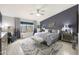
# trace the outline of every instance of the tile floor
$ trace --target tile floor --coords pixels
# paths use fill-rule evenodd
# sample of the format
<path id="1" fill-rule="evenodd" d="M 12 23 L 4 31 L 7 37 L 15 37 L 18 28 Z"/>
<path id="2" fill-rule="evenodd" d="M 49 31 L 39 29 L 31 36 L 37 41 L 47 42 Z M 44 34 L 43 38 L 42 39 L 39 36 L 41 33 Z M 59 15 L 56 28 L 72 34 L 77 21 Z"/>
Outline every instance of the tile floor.
<path id="1" fill-rule="evenodd" d="M 78 52 L 77 49 L 73 49 L 72 46 L 72 44 L 67 42 L 59 41 L 58 42 L 63 44 L 62 48 L 61 48 L 57 54 L 58 55 L 77 55 Z"/>

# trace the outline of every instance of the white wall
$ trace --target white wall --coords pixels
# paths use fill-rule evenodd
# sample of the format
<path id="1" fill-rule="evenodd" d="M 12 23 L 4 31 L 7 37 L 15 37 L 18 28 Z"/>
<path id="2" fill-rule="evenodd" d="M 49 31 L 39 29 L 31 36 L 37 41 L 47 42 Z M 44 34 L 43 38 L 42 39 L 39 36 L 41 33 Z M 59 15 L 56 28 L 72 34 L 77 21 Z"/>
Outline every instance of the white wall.
<path id="1" fill-rule="evenodd" d="M 11 29 L 12 33 L 15 27 L 15 17 L 3 16 L 2 17 L 2 28 L 3 26 L 2 30 L 4 31 L 8 31 L 7 28 L 9 26 L 11 26 Z M 38 26 L 40 22 L 39 22 L 32 20 L 23 19 L 19 18 L 20 21 L 29 22 L 34 23 L 34 28 L 37 28 L 37 24 Z"/>
<path id="2" fill-rule="evenodd" d="M 14 21 L 14 17 L 2 16 L 2 30 L 5 31 L 6 31 L 8 26 L 11 26 L 11 29 L 14 29 L 15 24 Z"/>
<path id="3" fill-rule="evenodd" d="M 33 20 L 21 19 L 20 20 L 20 21 L 31 22 L 33 22 Z"/>

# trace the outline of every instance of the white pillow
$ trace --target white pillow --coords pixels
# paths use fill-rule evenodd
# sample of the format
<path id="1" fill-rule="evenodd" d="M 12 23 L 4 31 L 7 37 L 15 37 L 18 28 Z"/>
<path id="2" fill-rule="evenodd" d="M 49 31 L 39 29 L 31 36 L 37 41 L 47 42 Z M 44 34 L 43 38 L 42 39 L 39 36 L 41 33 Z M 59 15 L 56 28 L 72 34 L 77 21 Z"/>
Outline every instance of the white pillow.
<path id="1" fill-rule="evenodd" d="M 47 40 L 46 39 L 48 33 L 46 32 L 37 32 L 39 33 L 35 33 L 34 37 L 35 36 L 42 38 L 43 40 Z"/>
<path id="2" fill-rule="evenodd" d="M 39 44 L 44 41 L 41 37 L 35 36 L 32 37 L 32 39 L 36 42 L 34 43 L 39 43 Z"/>

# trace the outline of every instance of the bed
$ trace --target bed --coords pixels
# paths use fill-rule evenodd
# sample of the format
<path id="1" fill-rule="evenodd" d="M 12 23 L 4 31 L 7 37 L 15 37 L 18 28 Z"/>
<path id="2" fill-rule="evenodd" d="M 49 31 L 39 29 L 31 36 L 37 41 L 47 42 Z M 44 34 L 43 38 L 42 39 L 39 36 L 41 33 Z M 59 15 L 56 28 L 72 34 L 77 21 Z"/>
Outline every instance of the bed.
<path id="1" fill-rule="evenodd" d="M 58 40 L 59 34 L 60 33 L 52 32 L 54 33 L 44 32 L 37 32 L 39 33 L 35 33 L 35 35 L 29 38 L 25 39 L 26 41 L 23 42 L 21 46 L 23 51 L 25 55 L 49 55 L 54 53 L 54 51 L 57 51 L 61 45 L 60 46 L 56 43 L 54 43 Z M 30 45 L 29 43 L 30 41 Z"/>
<path id="2" fill-rule="evenodd" d="M 41 32 L 43 33 L 37 33 L 33 36 L 20 40 L 18 40 L 9 46 L 8 49 L 7 54 L 11 55 L 10 54 L 16 55 L 14 54 L 18 55 L 19 53 L 19 55 L 21 54 L 24 55 L 22 54 L 27 55 L 52 55 L 56 53 L 56 51 L 57 51 L 61 48 L 62 44 L 54 43 L 52 43 L 56 40 L 58 40 L 58 34 L 56 33 L 57 34 L 53 33 Z M 43 42 L 47 42 L 47 45 L 45 44 L 40 43 Z M 12 48 L 13 46 L 13 50 Z M 11 45 L 12 45 L 12 46 L 11 47 Z M 15 47 L 15 48 L 14 49 L 14 47 Z M 11 49 L 10 50 L 10 48 L 11 48 Z"/>

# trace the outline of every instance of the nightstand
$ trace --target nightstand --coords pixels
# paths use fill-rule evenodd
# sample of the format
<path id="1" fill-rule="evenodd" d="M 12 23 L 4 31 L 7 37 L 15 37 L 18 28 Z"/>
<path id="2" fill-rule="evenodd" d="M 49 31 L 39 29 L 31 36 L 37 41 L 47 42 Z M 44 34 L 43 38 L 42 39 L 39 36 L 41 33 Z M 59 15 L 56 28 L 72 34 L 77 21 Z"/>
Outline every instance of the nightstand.
<path id="1" fill-rule="evenodd" d="M 72 42 L 73 40 L 73 34 L 63 31 L 61 34 L 61 40 L 69 42 Z"/>

